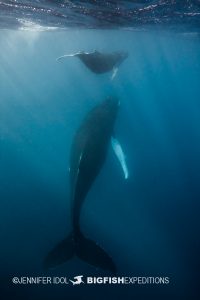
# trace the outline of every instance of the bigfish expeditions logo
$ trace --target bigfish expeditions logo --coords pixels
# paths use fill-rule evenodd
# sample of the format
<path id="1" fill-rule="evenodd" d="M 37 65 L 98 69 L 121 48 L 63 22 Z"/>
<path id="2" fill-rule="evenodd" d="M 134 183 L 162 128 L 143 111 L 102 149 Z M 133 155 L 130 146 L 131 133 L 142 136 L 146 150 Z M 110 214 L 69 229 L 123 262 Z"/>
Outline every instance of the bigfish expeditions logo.
<path id="1" fill-rule="evenodd" d="M 75 275 L 74 280 L 68 280 L 74 285 L 79 285 L 85 282 L 83 281 L 82 277 L 83 279 L 83 275 L 78 275 L 80 276 L 76 276 Z"/>
<path id="2" fill-rule="evenodd" d="M 62 277 L 52 276 L 54 277 L 44 277 L 40 276 L 36 277 L 24 277 L 26 276 L 18 277 L 13 277 L 12 279 L 12 283 L 16 285 L 16 284 L 21 285 L 60 285 L 66 285 L 79 286 L 83 284 L 94 285 L 167 285 L 171 282 L 169 277 L 125 277 L 127 276 L 119 277 L 87 277 L 83 275 L 77 275 L 72 278 Z"/>

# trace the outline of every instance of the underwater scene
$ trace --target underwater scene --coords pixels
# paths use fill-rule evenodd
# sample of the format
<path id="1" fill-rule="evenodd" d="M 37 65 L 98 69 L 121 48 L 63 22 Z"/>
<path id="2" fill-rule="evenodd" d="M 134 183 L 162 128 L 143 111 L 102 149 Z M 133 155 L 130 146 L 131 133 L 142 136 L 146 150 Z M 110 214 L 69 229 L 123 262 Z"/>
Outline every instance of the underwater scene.
<path id="1" fill-rule="evenodd" d="M 172 0 L 144 1 L 18 1 L 0 1 L 0 217 L 0 299 L 5 300 L 65 299 L 74 300 L 83 299 L 130 300 L 157 299 L 162 300 L 175 299 L 192 300 L 199 299 L 200 205 L 200 1 Z"/>

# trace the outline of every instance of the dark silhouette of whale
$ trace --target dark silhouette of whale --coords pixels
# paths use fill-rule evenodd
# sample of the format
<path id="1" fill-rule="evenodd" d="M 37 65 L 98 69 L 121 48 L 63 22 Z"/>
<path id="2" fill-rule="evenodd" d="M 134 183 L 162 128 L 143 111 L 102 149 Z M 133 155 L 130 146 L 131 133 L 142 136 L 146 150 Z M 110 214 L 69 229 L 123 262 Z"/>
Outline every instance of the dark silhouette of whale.
<path id="1" fill-rule="evenodd" d="M 82 206 L 87 195 L 95 179 L 99 173 L 104 163 L 110 143 L 117 114 L 119 105 L 118 99 L 110 97 L 103 102 L 92 109 L 86 117 L 77 132 L 73 141 L 71 150 L 70 167 L 70 182 L 71 192 L 72 218 L 73 232 L 65 239 L 56 246 L 47 256 L 44 263 L 45 268 L 52 268 L 67 261 L 76 255 L 81 259 L 96 267 L 108 270 L 114 273 L 116 272 L 116 267 L 111 257 L 98 245 L 93 241 L 84 236 L 80 228 L 80 215 Z"/>
<path id="2" fill-rule="evenodd" d="M 128 53 L 124 51 L 119 52 L 107 53 L 102 53 L 98 51 L 95 50 L 94 52 L 80 52 L 73 54 L 67 54 L 57 58 L 57 61 L 67 57 L 77 57 L 93 72 L 97 74 L 107 73 L 105 72 L 113 71 L 113 74 L 112 79 L 116 75 L 119 65 L 128 57 Z"/>

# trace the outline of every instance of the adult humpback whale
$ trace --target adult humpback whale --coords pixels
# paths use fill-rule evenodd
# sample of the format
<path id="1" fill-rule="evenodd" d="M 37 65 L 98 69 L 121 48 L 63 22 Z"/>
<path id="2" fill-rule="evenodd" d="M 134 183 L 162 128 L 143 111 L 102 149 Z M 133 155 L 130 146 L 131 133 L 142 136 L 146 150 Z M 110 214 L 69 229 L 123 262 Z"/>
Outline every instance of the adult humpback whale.
<path id="1" fill-rule="evenodd" d="M 83 203 L 93 183 L 104 163 L 110 143 L 113 132 L 114 125 L 118 110 L 119 104 L 119 100 L 109 97 L 104 102 L 92 109 L 86 117 L 76 134 L 72 144 L 70 162 L 70 176 L 72 220 L 73 230 L 71 234 L 54 248 L 48 255 L 45 260 L 45 268 L 52 268 L 67 261 L 75 255 L 90 264 L 112 272 L 116 271 L 115 265 L 111 257 L 98 245 L 93 241 L 84 236 L 80 228 L 80 214 Z M 120 152 L 119 161 L 122 154 L 116 146 L 117 142 L 116 137 L 113 144 L 116 155 Z M 126 169 L 125 178 L 127 178 L 128 171 L 127 170 L 126 165 L 122 167 Z M 124 157 L 122 163 L 125 164 Z"/>
<path id="2" fill-rule="evenodd" d="M 107 53 L 102 53 L 98 51 L 95 50 L 94 52 L 80 52 L 72 54 L 67 54 L 57 58 L 57 61 L 67 57 L 77 57 L 93 72 L 97 74 L 106 73 L 106 72 L 113 71 L 112 79 L 114 78 L 117 72 L 119 65 L 128 57 L 128 53 L 123 51 L 119 52 Z"/>

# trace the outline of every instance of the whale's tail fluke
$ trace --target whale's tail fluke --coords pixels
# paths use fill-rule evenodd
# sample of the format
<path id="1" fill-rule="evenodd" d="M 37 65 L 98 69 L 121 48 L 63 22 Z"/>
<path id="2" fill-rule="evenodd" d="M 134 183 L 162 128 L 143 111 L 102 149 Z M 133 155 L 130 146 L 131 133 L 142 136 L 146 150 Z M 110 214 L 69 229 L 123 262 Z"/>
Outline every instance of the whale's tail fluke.
<path id="1" fill-rule="evenodd" d="M 56 245 L 48 254 L 44 261 L 44 268 L 46 269 L 50 269 L 54 268 L 59 265 L 62 264 L 73 257 L 75 252 L 75 246 L 74 239 L 72 234 L 71 233 L 68 237 Z"/>
<path id="2" fill-rule="evenodd" d="M 75 235 L 71 233 L 67 238 L 55 246 L 49 253 L 45 259 L 44 264 L 44 268 L 47 269 L 55 268 L 57 266 L 64 263 L 69 260 L 75 255 L 81 259 L 89 264 L 102 269 L 110 271 L 113 273 L 116 273 L 116 268 L 114 263 L 111 257 L 98 245 L 93 241 L 83 236 L 83 234 L 79 232 L 80 233 Z"/>
<path id="3" fill-rule="evenodd" d="M 77 241 L 76 254 L 79 258 L 83 260 L 89 264 L 102 269 L 111 271 L 112 273 L 116 273 L 116 268 L 114 263 L 112 259 L 98 244 L 91 240 L 85 237 L 81 234 L 80 234 Z"/>

